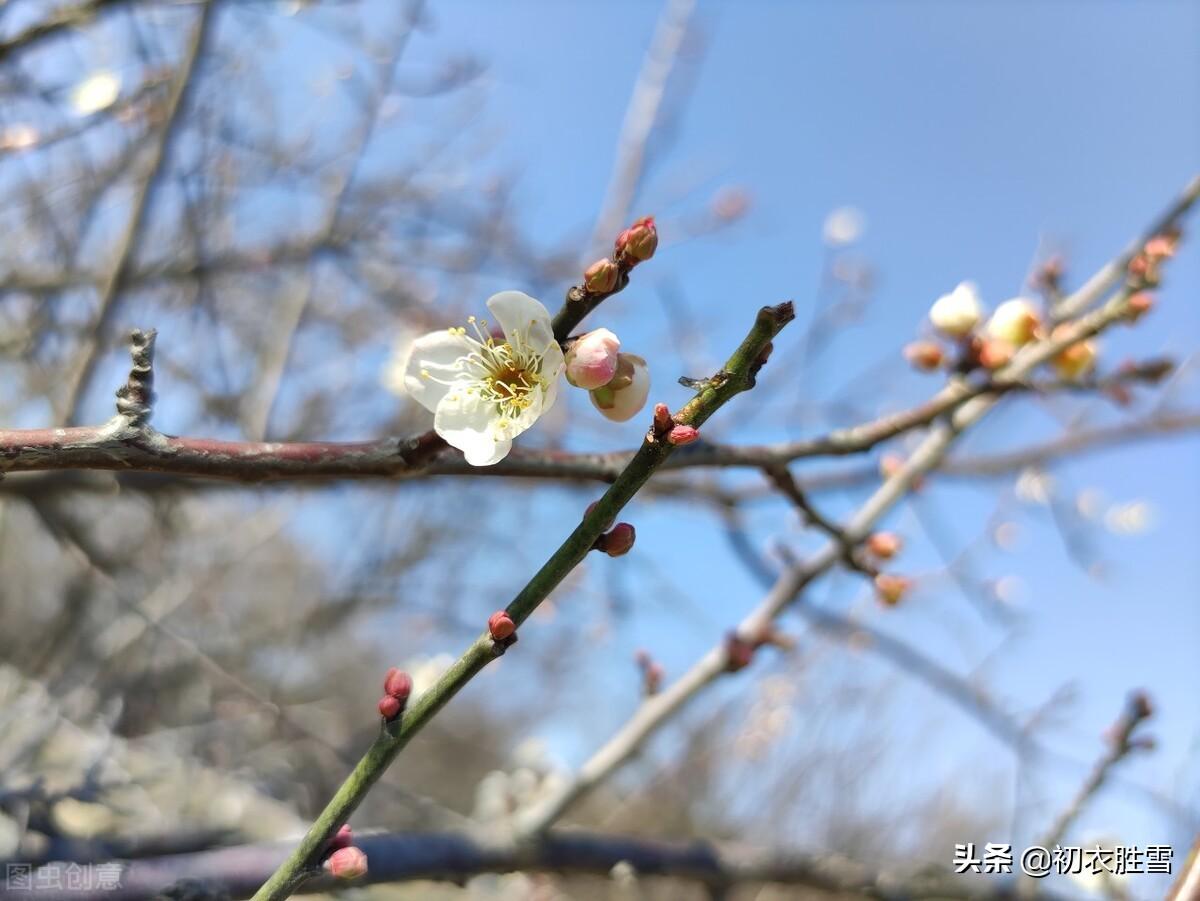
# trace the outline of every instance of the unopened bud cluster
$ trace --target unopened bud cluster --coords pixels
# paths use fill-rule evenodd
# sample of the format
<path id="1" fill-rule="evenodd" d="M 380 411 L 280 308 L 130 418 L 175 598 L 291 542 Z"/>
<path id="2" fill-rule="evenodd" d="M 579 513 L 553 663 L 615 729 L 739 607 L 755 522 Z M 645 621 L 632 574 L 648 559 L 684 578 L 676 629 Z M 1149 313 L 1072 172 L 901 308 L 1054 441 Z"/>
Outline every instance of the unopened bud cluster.
<path id="1" fill-rule="evenodd" d="M 937 298 L 928 311 L 929 322 L 936 335 L 951 342 L 949 350 L 936 340 L 921 337 L 904 347 L 904 357 L 914 369 L 927 372 L 950 368 L 963 374 L 972 370 L 996 371 L 1008 365 L 1025 345 L 1046 340 L 1063 340 L 1066 324 L 1055 325 L 1042 313 L 1037 302 L 1024 296 L 1005 300 L 988 316 L 977 287 L 972 281 L 962 281 L 952 291 Z M 1159 284 L 1161 264 L 1174 255 L 1181 234 L 1172 229 L 1149 239 L 1128 261 L 1127 284 L 1132 294 L 1126 302 L 1125 320 L 1135 322 L 1152 308 L 1155 300 L 1146 290 Z M 1094 370 L 1099 350 L 1089 338 L 1067 346 L 1050 359 L 1050 366 L 1064 380 L 1079 380 Z M 1064 268 L 1061 259 L 1056 257 L 1043 264 L 1029 280 L 1053 304 L 1059 300 Z"/>
<path id="2" fill-rule="evenodd" d="M 610 330 L 601 328 L 586 333 L 572 340 L 565 352 L 565 374 L 570 384 L 588 391 L 593 406 L 607 419 L 618 422 L 628 421 L 645 406 L 650 386 L 650 376 L 646 360 L 635 354 L 621 352 L 619 338 Z M 629 270 L 654 255 L 658 241 L 654 217 L 644 217 L 623 230 L 616 239 L 612 258 L 603 258 L 588 266 L 583 275 L 583 292 L 592 295 L 606 295 L 618 289 Z"/>
<path id="3" fill-rule="evenodd" d="M 378 702 L 378 708 L 381 715 L 389 722 L 398 718 L 403 711 L 412 692 L 413 682 L 411 676 L 395 667 L 391 667 L 386 673 L 384 683 L 384 694 Z"/>

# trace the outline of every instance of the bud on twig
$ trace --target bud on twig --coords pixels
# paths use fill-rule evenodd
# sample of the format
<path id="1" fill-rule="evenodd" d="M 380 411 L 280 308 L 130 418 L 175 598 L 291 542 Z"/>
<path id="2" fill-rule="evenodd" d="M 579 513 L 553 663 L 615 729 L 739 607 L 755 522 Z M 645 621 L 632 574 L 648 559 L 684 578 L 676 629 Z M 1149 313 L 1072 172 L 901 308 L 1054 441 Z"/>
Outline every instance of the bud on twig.
<path id="1" fill-rule="evenodd" d="M 618 235 L 614 245 L 616 258 L 631 265 L 650 259 L 656 251 L 658 239 L 655 221 L 651 215 L 638 220 Z"/>
<path id="2" fill-rule="evenodd" d="M 378 705 L 378 709 L 381 715 L 389 722 L 393 720 L 402 712 L 403 706 L 400 700 L 390 695 L 385 695 L 379 699 Z"/>
<path id="3" fill-rule="evenodd" d="M 603 258 L 590 265 L 584 272 L 584 288 L 591 294 L 606 294 L 612 292 L 616 286 L 620 273 L 618 265 L 609 258 Z"/>
<path id="4" fill-rule="evenodd" d="M 490 615 L 488 622 L 488 629 L 493 641 L 502 642 L 507 640 L 515 634 L 516 626 L 509 613 L 503 609 Z"/>
<path id="5" fill-rule="evenodd" d="M 889 606 L 897 606 L 912 586 L 910 580 L 902 576 L 881 573 L 875 577 L 875 584 L 878 597 L 885 604 Z"/>
<path id="6" fill-rule="evenodd" d="M 692 426 L 681 424 L 673 427 L 667 435 L 667 440 L 669 444 L 677 446 L 683 446 L 694 442 L 699 439 L 700 435 L 699 430 Z"/>
<path id="7" fill-rule="evenodd" d="M 598 537 L 593 545 L 593 549 L 601 551 L 612 557 L 624 556 L 633 547 L 636 537 L 636 530 L 630 523 L 620 522 L 609 532 Z"/>
<path id="8" fill-rule="evenodd" d="M 988 370 L 998 369 L 1006 365 L 1012 360 L 1015 350 L 1014 346 L 1006 340 L 995 338 L 986 338 L 979 343 L 977 356 L 979 365 Z"/>
<path id="9" fill-rule="evenodd" d="M 941 346 L 934 341 L 924 340 L 919 340 L 910 343 L 904 349 L 904 356 L 915 369 L 922 371 L 933 371 L 941 367 L 946 357 Z"/>
<path id="10" fill-rule="evenodd" d="M 885 560 L 893 558 L 902 548 L 902 540 L 895 533 L 887 532 L 877 532 L 870 535 L 865 542 L 868 551 L 877 557 Z"/>
<path id="11" fill-rule="evenodd" d="M 413 682 L 411 676 L 395 667 L 391 667 L 387 672 L 384 683 L 384 690 L 386 694 L 400 701 L 402 705 L 406 702 L 412 692 Z"/>
<path id="12" fill-rule="evenodd" d="M 565 355 L 565 377 L 571 385 L 588 390 L 599 388 L 609 383 L 617 375 L 620 341 L 614 333 L 604 327 L 587 333 L 572 342 Z"/>
<path id="13" fill-rule="evenodd" d="M 974 282 L 965 281 L 960 283 L 951 293 L 939 297 L 931 307 L 929 313 L 930 320 L 936 329 L 949 337 L 958 338 L 966 337 L 978 324 L 983 317 L 983 307 Z"/>
<path id="14" fill-rule="evenodd" d="M 1145 291 L 1141 291 L 1130 297 L 1127 302 L 1128 313 L 1126 318 L 1128 322 L 1135 322 L 1152 309 L 1154 305 L 1154 298 L 1152 294 Z"/>
<path id="15" fill-rule="evenodd" d="M 356 879 L 367 873 L 367 857 L 361 849 L 352 846 L 338 849 L 326 859 L 323 866 L 334 878 L 346 881 Z"/>
<path id="16" fill-rule="evenodd" d="M 1013 347 L 1021 347 L 1037 338 L 1041 330 L 1041 321 L 1036 308 L 1029 299 L 1018 297 L 1004 302 L 998 306 L 986 324 L 986 332 L 992 338 L 1000 340 Z"/>
<path id="17" fill-rule="evenodd" d="M 1051 364 L 1061 378 L 1070 381 L 1077 380 L 1088 373 L 1094 368 L 1097 356 L 1096 342 L 1086 339 L 1070 345 L 1062 350 L 1052 359 Z M 1064 332 L 1069 330 L 1069 326 L 1063 324 L 1055 328 L 1052 338 L 1061 338 Z"/>

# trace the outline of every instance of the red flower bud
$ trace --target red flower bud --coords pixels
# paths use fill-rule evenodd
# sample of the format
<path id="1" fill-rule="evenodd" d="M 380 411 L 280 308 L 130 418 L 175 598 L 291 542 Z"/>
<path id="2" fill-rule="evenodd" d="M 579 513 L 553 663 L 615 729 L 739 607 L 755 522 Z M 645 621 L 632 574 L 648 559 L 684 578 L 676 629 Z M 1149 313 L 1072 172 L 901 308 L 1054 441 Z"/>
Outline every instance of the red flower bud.
<path id="1" fill-rule="evenodd" d="M 678 446 L 686 445 L 694 442 L 699 439 L 700 435 L 699 430 L 692 426 L 680 424 L 673 427 L 667 436 L 668 443 Z"/>
<path id="2" fill-rule="evenodd" d="M 612 291 L 616 286 L 620 272 L 619 267 L 610 258 L 603 258 L 590 265 L 585 271 L 583 276 L 585 289 L 591 294 L 606 294 Z"/>
<path id="3" fill-rule="evenodd" d="M 411 676 L 397 668 L 393 667 L 388 670 L 384 684 L 384 690 L 386 694 L 397 699 L 402 705 L 410 696 L 413 685 Z"/>
<path id="4" fill-rule="evenodd" d="M 339 849 L 333 852 L 323 865 L 325 869 L 329 871 L 334 878 L 341 880 L 352 880 L 367 874 L 367 857 L 361 849 L 352 846 Z"/>
<path id="5" fill-rule="evenodd" d="M 493 640 L 498 641 L 503 641 L 511 637 L 516 632 L 516 626 L 510 615 L 506 611 L 502 610 L 492 614 L 488 621 L 488 630 Z"/>
<path id="6" fill-rule="evenodd" d="M 624 258 L 629 263 L 633 264 L 650 259 L 654 255 L 658 242 L 657 232 L 654 217 L 643 217 L 626 229 L 617 237 L 614 247 L 618 259 Z"/>
<path id="7" fill-rule="evenodd" d="M 628 523 L 620 522 L 613 529 L 603 536 L 603 545 L 602 550 L 611 557 L 618 557 L 627 554 L 635 543 L 636 533 L 634 526 Z"/>
<path id="8" fill-rule="evenodd" d="M 403 708 L 403 704 L 396 698 L 390 695 L 385 695 L 379 699 L 378 706 L 380 714 L 388 721 L 394 720 L 401 712 Z"/>

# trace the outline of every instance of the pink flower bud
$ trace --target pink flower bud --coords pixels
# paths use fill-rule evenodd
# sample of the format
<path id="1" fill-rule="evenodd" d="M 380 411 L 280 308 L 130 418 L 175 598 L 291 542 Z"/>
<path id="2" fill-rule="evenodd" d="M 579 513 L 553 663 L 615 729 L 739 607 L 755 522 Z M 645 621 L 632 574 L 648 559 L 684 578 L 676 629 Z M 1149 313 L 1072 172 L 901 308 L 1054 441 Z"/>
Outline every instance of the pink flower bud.
<path id="1" fill-rule="evenodd" d="M 1127 302 L 1128 312 L 1127 318 L 1129 322 L 1134 322 L 1151 310 L 1154 305 L 1154 298 L 1151 293 L 1142 291 L 1135 294 L 1129 298 Z"/>
<path id="2" fill-rule="evenodd" d="M 1146 255 L 1153 258 L 1168 258 L 1174 255 L 1178 237 L 1161 234 L 1153 237 L 1145 243 L 1143 250 Z"/>
<path id="3" fill-rule="evenodd" d="M 498 641 L 503 641 L 511 637 L 516 632 L 516 626 L 510 615 L 505 611 L 501 610 L 492 614 L 488 621 L 488 630 L 493 640 Z"/>
<path id="4" fill-rule="evenodd" d="M 866 541 L 866 547 L 872 554 L 881 559 L 890 559 L 900 552 L 902 545 L 902 541 L 896 534 L 889 532 L 877 532 L 870 535 Z"/>
<path id="5" fill-rule="evenodd" d="M 351 846 L 353 839 L 351 827 L 347 824 L 343 824 L 338 831 L 330 841 L 328 846 L 329 850 L 335 850 Z"/>
<path id="6" fill-rule="evenodd" d="M 617 372 L 609 383 L 590 392 L 592 402 L 605 418 L 619 422 L 628 421 L 645 406 L 650 388 L 650 376 L 646 361 L 638 355 L 622 353 L 618 355 Z"/>
<path id="7" fill-rule="evenodd" d="M 616 286 L 620 273 L 619 266 L 609 258 L 603 258 L 590 265 L 584 272 L 584 287 L 591 294 L 606 294 L 612 291 Z"/>
<path id="8" fill-rule="evenodd" d="M 406 673 L 392 666 L 387 672 L 384 684 L 384 690 L 387 695 L 395 698 L 403 704 L 410 696 L 413 685 L 412 678 Z"/>
<path id="9" fill-rule="evenodd" d="M 332 853 L 322 866 L 335 878 L 341 880 L 351 880 L 359 878 L 367 873 L 367 857 L 361 849 L 352 846 L 338 849 Z"/>
<path id="10" fill-rule="evenodd" d="M 904 348 L 904 356 L 914 368 L 923 371 L 932 371 L 938 369 L 943 363 L 945 356 L 944 352 L 940 345 L 933 341 L 922 340 L 912 342 Z"/>
<path id="11" fill-rule="evenodd" d="M 618 259 L 623 258 L 632 264 L 650 259 L 654 254 L 658 243 L 658 239 L 655 221 L 651 215 L 638 220 L 622 232 L 617 238 L 614 246 Z"/>
<path id="12" fill-rule="evenodd" d="M 616 335 L 604 327 L 585 334 L 571 344 L 566 354 L 566 378 L 570 384 L 588 390 L 599 388 L 609 383 L 617 373 L 620 342 Z"/>
<path id="13" fill-rule="evenodd" d="M 379 712 L 386 720 L 390 721 L 396 718 L 401 712 L 403 708 L 402 703 L 396 698 L 389 695 L 385 695 L 379 699 L 378 706 Z"/>
<path id="14" fill-rule="evenodd" d="M 677 446 L 681 446 L 689 444 L 699 439 L 700 435 L 699 430 L 692 426 L 680 424 L 673 427 L 667 436 L 668 443 Z"/>
<path id="15" fill-rule="evenodd" d="M 611 557 L 618 557 L 627 554 L 635 544 L 636 534 L 635 528 L 630 523 L 620 522 L 610 531 L 602 537 L 602 550 Z"/>
<path id="16" fill-rule="evenodd" d="M 994 370 L 1006 365 L 1012 360 L 1014 353 L 1014 346 L 1003 339 L 995 338 L 986 338 L 980 344 L 978 350 L 978 359 L 979 365 L 988 370 Z"/>

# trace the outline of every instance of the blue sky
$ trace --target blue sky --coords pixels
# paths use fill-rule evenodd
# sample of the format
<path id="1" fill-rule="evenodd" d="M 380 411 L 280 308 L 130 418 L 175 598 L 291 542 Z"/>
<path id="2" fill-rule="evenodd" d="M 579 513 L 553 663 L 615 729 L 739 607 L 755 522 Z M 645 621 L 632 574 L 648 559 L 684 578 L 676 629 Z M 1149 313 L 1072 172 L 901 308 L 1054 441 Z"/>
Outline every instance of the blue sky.
<path id="1" fill-rule="evenodd" d="M 661 297 L 684 297 L 708 360 L 716 360 L 760 304 L 793 297 L 805 322 L 823 266 L 821 224 L 831 208 L 851 203 L 868 217 L 859 252 L 877 270 L 878 288 L 865 320 L 824 350 L 815 375 L 789 389 L 818 399 L 890 357 L 867 396 L 882 410 L 916 401 L 936 383 L 906 373 L 897 352 L 916 332 L 931 301 L 963 279 L 974 279 L 991 305 L 1019 293 L 1038 248 L 1061 249 L 1077 281 L 1117 251 L 1176 194 L 1200 164 L 1200 7 L 1187 2 L 699 3 L 695 44 L 680 73 L 689 94 L 639 193 L 636 209 L 669 222 L 702 205 L 721 185 L 741 185 L 754 199 L 747 220 L 716 235 L 677 243 L 665 229 L 662 252 L 594 322 L 612 327 L 657 366 L 656 396 L 678 403 L 685 393 L 670 384 L 681 371 Z M 1152 727 L 1162 749 L 1127 766 L 1127 778 L 1173 795 L 1184 783 L 1195 802 L 1198 723 L 1194 687 L 1199 682 L 1196 538 L 1200 529 L 1196 439 L 1141 444 L 1092 456 L 1055 470 L 1066 491 L 1098 488 L 1112 504 L 1145 499 L 1155 510 L 1152 530 L 1130 537 L 1093 532 L 1107 575 L 1094 579 L 1071 562 L 1043 508 L 1014 507 L 1022 536 L 1014 553 L 984 555 L 978 565 L 985 575 L 1019 574 L 1024 583 L 1022 629 L 985 671 L 995 694 L 1027 713 L 1067 683 L 1079 692 L 1051 743 L 1087 761 L 1132 686 L 1147 687 L 1160 706 Z M 661 5 L 640 2 L 588 4 L 435 3 L 436 43 L 473 50 L 489 63 L 489 100 L 483 118 L 494 137 L 491 162 L 521 175 L 517 201 L 525 220 L 547 235 L 586 234 L 605 192 L 616 134 Z M 636 502 L 629 517 L 639 526 L 638 553 L 704 576 L 685 590 L 717 630 L 733 623 L 760 595 L 704 517 L 680 517 L 678 507 Z M 861 607 L 876 625 L 897 632 L 955 668 L 968 669 L 1007 639 L 940 582 L 895 615 L 871 612 L 856 581 L 843 579 L 830 607 Z M 1171 266 L 1157 311 L 1140 329 L 1115 332 L 1104 344 L 1105 361 L 1164 351 L 1185 359 L 1200 337 L 1200 269 L 1193 244 Z M 650 644 L 676 672 L 715 638 L 704 624 L 675 629 L 648 604 L 625 623 L 621 648 Z M 1026 403 L 999 411 L 967 444 L 969 451 L 1018 446 L 1054 433 L 1063 406 Z M 966 542 L 983 530 L 995 496 L 1013 489 L 1009 479 L 976 488 L 935 485 L 927 499 L 950 524 L 950 539 Z M 755 397 L 738 403 L 763 406 L 767 414 L 740 431 L 733 409 L 714 420 L 713 432 L 734 442 L 810 434 L 817 426 L 786 421 L 784 399 Z M 1161 822 L 1142 819 L 1118 790 L 1090 811 L 1080 833 L 1120 824 L 1142 843 L 1164 840 Z M 921 688 L 903 700 L 939 719 L 947 767 L 987 747 Z M 924 573 L 938 564 L 907 509 L 887 521 L 915 538 L 898 569 Z M 619 707 L 578 726 L 563 752 L 573 759 L 607 734 L 624 716 Z M 633 444 L 642 426 L 588 428 L 579 446 L 619 447 Z M 1082 774 L 1050 768 L 1045 787 L 1051 812 Z M 755 512 L 756 537 L 765 545 L 789 519 L 783 507 Z M 525 550 L 532 563 L 552 548 L 559 534 L 551 527 Z M 1101 402 L 1088 407 L 1088 422 L 1108 422 L 1118 416 Z M 1173 396 L 1180 407 L 1196 401 L 1195 385 L 1184 381 Z M 624 685 L 625 675 L 598 667 L 597 678 Z M 831 509 L 845 513 L 849 502 L 831 497 Z M 587 417 L 586 404 L 574 403 L 570 416 Z"/>

